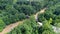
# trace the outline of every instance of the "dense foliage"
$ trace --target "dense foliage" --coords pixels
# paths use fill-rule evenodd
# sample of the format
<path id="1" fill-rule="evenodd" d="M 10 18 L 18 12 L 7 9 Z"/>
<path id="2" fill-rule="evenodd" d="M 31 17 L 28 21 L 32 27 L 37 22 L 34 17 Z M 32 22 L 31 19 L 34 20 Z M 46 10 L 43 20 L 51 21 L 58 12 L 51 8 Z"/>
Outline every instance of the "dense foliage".
<path id="1" fill-rule="evenodd" d="M 35 17 L 31 17 L 30 19 L 25 20 L 23 24 L 18 26 L 15 28 L 9 33 L 7 34 L 38 34 L 38 29 L 37 31 L 38 27 L 37 29 L 37 24 L 34 18 Z"/>
<path id="2" fill-rule="evenodd" d="M 45 21 L 42 27 L 39 27 L 38 22 L 37 24 L 33 16 L 31 17 L 30 18 L 30 19 L 25 20 L 23 24 L 16 27 L 10 32 L 6 34 L 55 34 L 55 32 L 53 30 L 51 25 L 50 24 L 52 20 L 51 18 L 49 21 Z"/>
<path id="3" fill-rule="evenodd" d="M 1 18 L 0 19 L 0 33 L 2 31 L 5 26 L 5 24 Z"/>
<path id="4" fill-rule="evenodd" d="M 26 19 L 26 15 L 30 15 L 29 16 L 36 13 L 37 11 L 41 9 L 41 7 L 40 2 L 33 1 L 31 2 L 27 1 L 23 1 L 13 0 L 0 0 L 0 17 L 3 22 L 4 22 L 4 24 L 6 25 L 1 28 L 1 25 L 0 28 L 1 30 L 2 29 L 7 25 L 8 25 L 12 23 L 16 22 L 20 20 Z M 31 4 L 30 5 L 30 3 L 31 3 Z M 39 9 L 38 10 L 38 8 L 39 8 Z M 3 24 L 2 23 L 2 25 L 3 25 Z"/>
<path id="5" fill-rule="evenodd" d="M 40 28 L 39 26 L 35 20 L 33 16 L 23 22 L 23 23 L 21 26 L 20 24 L 16 27 L 10 32 L 7 34 L 55 34 L 55 32 L 53 30 L 51 25 L 59 26 L 60 28 L 60 0 L 39 0 L 35 1 L 37 0 L 30 1 L 32 0 L 26 1 L 28 0 L 0 0 L 0 32 L 4 29 L 6 25 L 8 25 L 12 23 L 14 23 L 20 20 L 26 19 L 27 16 L 25 15 L 31 16 L 31 15 L 36 13 L 41 9 L 46 7 L 47 8 L 45 12 L 46 13 L 39 14 L 38 17 L 38 21 L 43 23 L 43 24 Z"/>
<path id="6" fill-rule="evenodd" d="M 52 23 L 52 19 L 50 17 L 50 19 L 43 22 L 43 26 L 38 29 L 39 33 L 40 34 L 56 34 L 53 30 L 53 29 L 50 23 Z"/>
<path id="7" fill-rule="evenodd" d="M 53 6 L 52 6 L 45 11 L 45 13 L 41 14 L 39 14 L 38 19 L 41 23 L 42 22 L 46 20 L 49 20 L 51 17 L 53 20 L 51 24 L 53 25 L 60 26 L 59 23 L 60 25 L 60 2 L 58 3 L 57 3 Z"/>
<path id="8" fill-rule="evenodd" d="M 54 5 L 59 2 L 60 2 L 60 0 L 45 0 L 47 1 L 43 0 L 41 1 L 42 3 L 43 8 L 44 7 L 48 7 L 49 9 L 49 7 Z"/>

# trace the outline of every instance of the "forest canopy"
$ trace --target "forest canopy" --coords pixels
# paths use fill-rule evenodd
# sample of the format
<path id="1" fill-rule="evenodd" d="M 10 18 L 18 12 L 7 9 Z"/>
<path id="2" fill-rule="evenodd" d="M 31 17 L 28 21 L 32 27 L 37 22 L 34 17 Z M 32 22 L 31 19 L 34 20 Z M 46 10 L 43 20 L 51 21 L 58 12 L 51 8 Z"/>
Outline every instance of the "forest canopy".
<path id="1" fill-rule="evenodd" d="M 52 28 L 52 26 L 55 26 L 60 27 L 60 0 L 0 0 L 0 32 L 3 31 L 4 28 L 8 25 L 15 23 L 19 21 L 21 21 L 25 19 L 27 19 L 23 22 L 24 23 L 20 25 L 20 24 L 16 27 L 10 32 L 6 33 L 9 34 L 56 34 Z M 36 20 L 35 20 L 34 16 L 30 16 L 36 14 L 38 12 L 42 9 L 45 8 L 46 8 L 45 12 L 41 14 L 39 13 L 37 17 L 38 19 L 37 18 L 38 22 Z M 38 24 L 38 23 L 39 22 L 43 23 L 41 24 L 43 24 L 40 28 Z"/>

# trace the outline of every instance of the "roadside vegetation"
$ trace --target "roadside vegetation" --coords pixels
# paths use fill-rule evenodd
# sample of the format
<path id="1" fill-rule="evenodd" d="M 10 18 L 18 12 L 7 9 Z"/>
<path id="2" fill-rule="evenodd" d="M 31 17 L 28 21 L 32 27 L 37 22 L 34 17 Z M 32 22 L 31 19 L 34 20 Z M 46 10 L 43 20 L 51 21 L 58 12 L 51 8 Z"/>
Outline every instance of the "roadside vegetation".
<path id="1" fill-rule="evenodd" d="M 36 2 L 32 1 L 30 5 L 30 2 L 29 1 L 25 1 L 13 0 L 0 0 L 0 17 L 3 22 L 3 24 L 1 21 L 2 25 L 5 24 L 2 28 L 1 26 L 0 29 L 3 29 L 1 30 L 0 30 L 1 32 L 4 28 L 4 27 L 10 24 L 14 23 L 18 21 L 20 21 L 24 19 L 26 19 L 26 15 L 30 16 L 30 15 L 34 14 L 40 10 L 41 8 L 40 2 Z M 38 10 L 38 8 L 39 8 L 39 9 Z"/>
<path id="2" fill-rule="evenodd" d="M 34 20 L 34 16 L 31 16 L 31 17 L 23 22 L 23 24 L 16 27 L 10 32 L 6 34 L 55 34 L 55 32 L 53 30 L 51 25 L 50 24 L 52 20 L 50 19 L 49 21 L 45 21 L 43 26 L 41 27 L 39 27 L 39 26 L 35 19 Z"/>
<path id="3" fill-rule="evenodd" d="M 52 24 L 54 26 L 60 27 L 60 0 L 42 0 L 40 1 L 40 0 L 38 0 L 36 1 L 36 0 L 33 0 L 33 1 L 30 0 L 28 2 L 27 0 L 23 1 L 23 0 L 0 0 L 0 33 L 8 25 L 12 24 L 13 23 L 24 20 L 25 18 L 26 20 L 23 23 L 22 25 L 19 25 L 13 29 L 12 31 L 6 34 L 56 34 L 53 29 L 53 31 Z M 30 16 L 37 13 L 38 11 L 40 11 L 41 9 L 43 9 L 43 8 L 47 8 L 44 13 L 41 14 L 39 13 L 37 17 L 38 17 L 38 22 L 40 22 L 44 24 L 40 28 L 34 17 L 34 16 Z M 28 18 L 29 16 L 30 18 Z M 28 18 L 28 19 L 27 19 Z"/>
<path id="4" fill-rule="evenodd" d="M 60 27 L 59 23 L 60 25 L 60 2 L 58 3 L 57 3 L 53 6 L 50 7 L 46 9 L 45 13 L 39 14 L 38 17 L 38 21 L 43 23 L 43 21 L 48 20 L 51 18 L 53 19 L 51 20 L 53 20 L 51 24 L 55 26 L 56 26 Z"/>

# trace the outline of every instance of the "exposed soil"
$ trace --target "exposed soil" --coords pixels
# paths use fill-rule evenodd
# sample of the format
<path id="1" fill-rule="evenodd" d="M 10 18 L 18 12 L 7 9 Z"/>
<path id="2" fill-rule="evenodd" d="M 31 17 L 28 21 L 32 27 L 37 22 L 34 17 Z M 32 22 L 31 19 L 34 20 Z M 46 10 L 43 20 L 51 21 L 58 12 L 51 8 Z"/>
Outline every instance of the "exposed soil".
<path id="1" fill-rule="evenodd" d="M 13 29 L 20 24 L 24 23 L 22 22 L 24 21 L 20 21 L 9 25 L 4 28 L 2 32 L 0 32 L 0 34 L 4 34 L 11 31 Z M 43 13 L 44 12 L 46 8 L 43 9 L 35 14 L 34 17 L 35 15 L 35 19 L 37 19 L 37 15 L 40 13 Z"/>

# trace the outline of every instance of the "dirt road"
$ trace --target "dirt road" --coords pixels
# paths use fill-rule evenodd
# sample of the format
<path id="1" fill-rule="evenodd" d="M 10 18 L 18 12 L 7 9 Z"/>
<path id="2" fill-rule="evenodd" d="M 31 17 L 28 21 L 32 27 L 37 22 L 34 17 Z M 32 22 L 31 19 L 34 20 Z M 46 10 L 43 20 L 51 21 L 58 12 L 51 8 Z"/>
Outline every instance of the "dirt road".
<path id="1" fill-rule="evenodd" d="M 43 9 L 35 14 L 35 16 L 34 14 L 35 18 L 36 20 L 39 13 L 44 13 L 46 9 L 45 7 L 44 9 Z"/>
<path id="2" fill-rule="evenodd" d="M 20 21 L 9 25 L 5 27 L 5 30 L 4 28 L 2 32 L 0 32 L 0 34 L 4 34 L 11 31 L 13 29 L 20 24 L 24 22 L 22 21 Z M 43 13 L 44 12 L 46 8 L 43 9 L 35 14 L 34 17 L 35 15 L 35 19 L 37 19 L 37 15 L 40 13 Z"/>
<path id="3" fill-rule="evenodd" d="M 5 27 L 6 28 L 2 30 L 4 31 L 0 32 L 0 34 L 4 34 L 11 31 L 13 29 L 20 24 L 24 23 L 22 22 L 24 21 L 20 21 L 9 25 Z"/>

